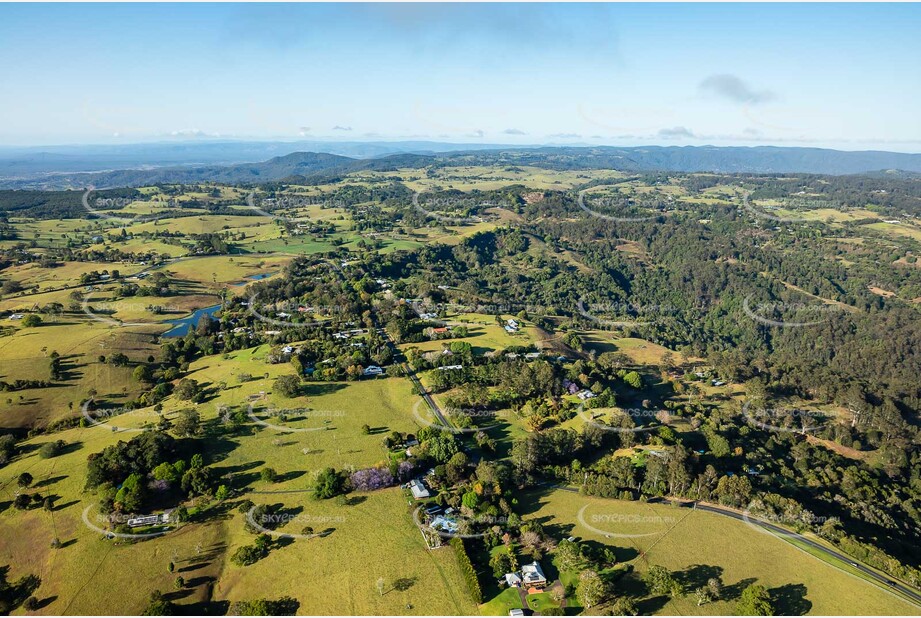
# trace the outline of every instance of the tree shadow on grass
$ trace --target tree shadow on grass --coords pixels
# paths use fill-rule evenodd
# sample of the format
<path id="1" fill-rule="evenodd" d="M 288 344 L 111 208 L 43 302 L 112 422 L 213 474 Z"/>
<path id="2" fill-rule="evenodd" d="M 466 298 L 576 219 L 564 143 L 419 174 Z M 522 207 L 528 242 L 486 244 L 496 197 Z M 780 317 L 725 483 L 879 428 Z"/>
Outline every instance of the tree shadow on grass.
<path id="1" fill-rule="evenodd" d="M 666 595 L 659 595 L 657 596 L 645 598 L 637 601 L 636 606 L 639 615 L 644 616 L 649 616 L 657 614 L 667 605 L 671 598 Z"/>
<path id="2" fill-rule="evenodd" d="M 242 489 L 247 487 L 256 482 L 261 480 L 261 474 L 254 472 L 247 472 L 245 473 L 235 473 L 227 477 L 228 484 L 235 489 Z"/>
<path id="3" fill-rule="evenodd" d="M 75 441 L 67 443 L 62 447 L 57 456 L 59 456 L 73 453 L 83 448 L 83 441 Z"/>
<path id="4" fill-rule="evenodd" d="M 308 396 L 316 396 L 334 393 L 346 388 L 345 385 L 334 383 L 309 383 L 302 388 Z"/>
<path id="5" fill-rule="evenodd" d="M 706 586 L 708 579 L 722 577 L 723 569 L 721 566 L 696 564 L 698 565 L 692 565 L 681 571 L 677 571 L 673 574 L 677 582 L 681 585 L 684 590 L 692 591 L 700 587 Z"/>
<path id="6" fill-rule="evenodd" d="M 32 485 L 33 489 L 39 489 L 53 484 L 69 478 L 65 475 L 60 475 L 58 476 L 50 477 L 37 482 Z"/>
<path id="7" fill-rule="evenodd" d="M 648 588 L 639 574 L 635 571 L 631 571 L 622 577 L 618 583 L 617 589 L 619 594 L 636 598 L 644 597 L 649 594 Z"/>
<path id="8" fill-rule="evenodd" d="M 613 545 L 609 545 L 593 540 L 580 540 L 581 544 L 586 547 L 593 556 L 601 556 L 603 551 L 606 549 L 612 550 L 616 557 L 618 563 L 628 562 L 639 556 L 639 551 L 633 547 L 624 547 Z M 547 529 L 550 529 L 554 526 L 548 526 Z"/>
<path id="9" fill-rule="evenodd" d="M 777 615 L 792 616 L 799 616 L 807 614 L 811 609 L 813 604 L 806 598 L 807 590 L 806 586 L 802 584 L 789 584 L 767 590 L 769 591 Z"/>
<path id="10" fill-rule="evenodd" d="M 193 594 L 195 590 L 188 588 L 184 588 L 179 590 L 174 590 L 163 594 L 163 599 L 170 601 L 176 601 L 187 597 Z"/>
<path id="11" fill-rule="evenodd" d="M 279 483 L 285 482 L 299 478 L 307 473 L 304 471 L 290 471 L 285 473 L 278 476 L 276 481 Z"/>
<path id="12" fill-rule="evenodd" d="M 69 502 L 65 502 L 61 504 L 55 504 L 54 507 L 55 512 L 62 511 L 68 507 L 72 506 L 76 504 L 80 504 L 80 500 L 72 500 Z"/>
<path id="13" fill-rule="evenodd" d="M 728 600 L 726 601 L 736 600 L 740 597 L 745 588 L 753 584 L 757 581 L 756 578 L 746 578 L 734 584 L 724 586 L 722 594 L 722 600 Z"/>
<path id="14" fill-rule="evenodd" d="M 178 573 L 185 573 L 198 570 L 206 567 L 212 563 L 209 561 L 199 561 L 178 569 L 175 571 Z"/>
<path id="15" fill-rule="evenodd" d="M 356 506 L 361 504 L 367 501 L 367 496 L 362 496 L 352 495 L 354 496 L 349 496 L 344 499 L 342 504 L 345 506 Z"/>
<path id="16" fill-rule="evenodd" d="M 195 588 L 199 586 L 211 584 L 216 580 L 213 576 L 199 576 L 186 581 L 185 585 L 189 588 Z"/>

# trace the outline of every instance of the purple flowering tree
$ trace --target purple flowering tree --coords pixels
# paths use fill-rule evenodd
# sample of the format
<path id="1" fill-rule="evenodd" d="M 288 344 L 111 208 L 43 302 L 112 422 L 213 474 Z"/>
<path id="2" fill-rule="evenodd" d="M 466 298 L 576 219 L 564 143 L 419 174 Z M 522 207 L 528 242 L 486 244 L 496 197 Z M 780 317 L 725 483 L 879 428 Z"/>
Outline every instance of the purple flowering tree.
<path id="1" fill-rule="evenodd" d="M 385 468 L 369 468 L 356 471 L 352 474 L 350 478 L 353 488 L 357 491 L 372 491 L 392 486 L 397 484 L 391 472 Z"/>
<path id="2" fill-rule="evenodd" d="M 398 480 L 401 482 L 406 482 L 412 478 L 415 467 L 415 465 L 409 461 L 403 461 L 398 464 L 397 471 Z"/>

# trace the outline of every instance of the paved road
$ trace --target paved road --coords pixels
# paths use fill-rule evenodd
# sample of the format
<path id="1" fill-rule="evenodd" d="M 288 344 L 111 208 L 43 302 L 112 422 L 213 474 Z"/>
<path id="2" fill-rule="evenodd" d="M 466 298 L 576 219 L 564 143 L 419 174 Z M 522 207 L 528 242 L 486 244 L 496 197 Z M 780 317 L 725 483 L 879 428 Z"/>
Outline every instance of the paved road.
<path id="1" fill-rule="evenodd" d="M 719 514 L 752 524 L 761 527 L 778 536 L 792 539 L 823 554 L 837 559 L 849 565 L 877 583 L 883 587 L 898 591 L 921 607 L 921 594 L 909 586 L 891 579 L 869 567 L 857 562 L 854 558 L 813 540 L 798 533 L 748 515 L 713 505 L 689 502 L 680 504 L 680 506 Z"/>
<path id="2" fill-rule="evenodd" d="M 413 370 L 406 362 L 401 364 L 405 373 L 413 383 L 442 425 L 450 430 L 452 426 L 447 420 L 442 411 L 430 394 L 424 387 Z"/>
<path id="3" fill-rule="evenodd" d="M 882 575 L 870 567 L 857 562 L 854 558 L 810 539 L 798 533 L 776 525 L 733 510 L 715 505 L 689 501 L 673 501 L 665 499 L 651 499 L 650 502 L 669 502 L 682 508 L 690 508 L 718 514 L 761 527 L 774 534 L 783 538 L 793 539 L 827 556 L 835 558 L 849 565 L 863 574 L 885 589 L 897 591 L 917 604 L 921 607 L 921 594 L 913 588 Z M 558 489 L 579 493 L 578 489 L 569 486 L 555 485 Z"/>
<path id="4" fill-rule="evenodd" d="M 412 368 L 405 362 L 399 362 L 405 375 L 409 378 L 435 415 L 441 425 L 449 430 L 453 430 L 453 426 L 447 420 L 439 406 L 424 387 Z M 384 329 L 380 329 L 387 339 L 393 351 L 394 358 L 398 358 L 402 353 L 389 333 Z"/>

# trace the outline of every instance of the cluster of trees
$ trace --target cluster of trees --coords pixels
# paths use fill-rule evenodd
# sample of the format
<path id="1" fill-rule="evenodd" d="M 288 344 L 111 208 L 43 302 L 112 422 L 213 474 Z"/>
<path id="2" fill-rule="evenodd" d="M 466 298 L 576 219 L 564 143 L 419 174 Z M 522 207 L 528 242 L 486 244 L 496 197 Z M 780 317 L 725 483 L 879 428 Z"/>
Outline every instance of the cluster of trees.
<path id="1" fill-rule="evenodd" d="M 196 453 L 188 460 L 181 459 L 181 444 L 167 433 L 159 431 L 146 431 L 126 442 L 122 441 L 88 456 L 86 489 L 95 491 L 99 499 L 100 509 L 105 513 L 118 512 L 133 513 L 141 511 L 152 497 L 163 498 L 164 492 L 172 492 L 176 497 L 212 494 L 216 487 L 217 480 L 213 470 L 205 465 L 201 453 Z"/>
<path id="2" fill-rule="evenodd" d="M 9 565 L 0 567 L 0 615 L 8 615 L 21 606 L 28 612 L 33 612 L 39 608 L 39 602 L 33 594 L 41 584 L 41 578 L 32 574 L 23 577 L 15 582 L 10 582 L 8 578 Z"/>

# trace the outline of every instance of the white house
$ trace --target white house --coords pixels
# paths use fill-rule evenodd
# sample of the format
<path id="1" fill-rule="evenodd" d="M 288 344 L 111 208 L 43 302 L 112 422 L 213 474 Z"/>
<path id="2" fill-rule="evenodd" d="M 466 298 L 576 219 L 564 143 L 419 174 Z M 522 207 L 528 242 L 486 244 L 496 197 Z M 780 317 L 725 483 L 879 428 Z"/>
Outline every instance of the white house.
<path id="1" fill-rule="evenodd" d="M 529 587 L 538 587 L 538 588 L 546 586 L 547 580 L 541 567 L 537 560 L 529 564 L 526 564 L 521 567 L 521 574 L 523 583 Z"/>
<path id="2" fill-rule="evenodd" d="M 385 372 L 381 367 L 372 365 L 363 370 L 363 376 L 374 376 L 381 375 Z"/>
<path id="3" fill-rule="evenodd" d="M 170 517 L 170 513 L 166 512 L 161 514 L 157 514 L 132 518 L 127 521 L 127 525 L 132 528 L 137 527 L 155 525 L 163 523 L 169 523 Z"/>
<path id="4" fill-rule="evenodd" d="M 431 495 L 428 489 L 427 489 L 422 481 L 418 479 L 415 479 L 409 482 L 409 489 L 411 490 L 413 497 L 417 500 L 425 499 L 430 497 Z"/>

